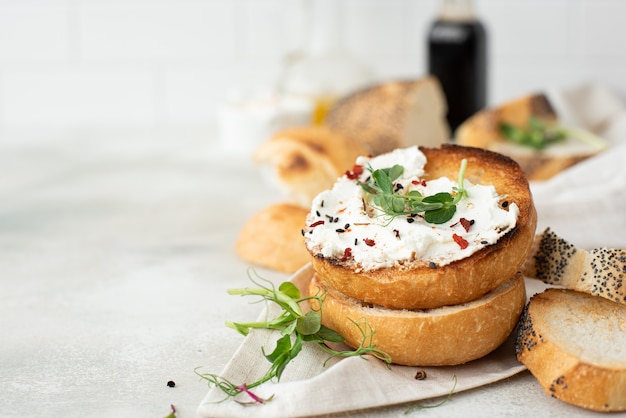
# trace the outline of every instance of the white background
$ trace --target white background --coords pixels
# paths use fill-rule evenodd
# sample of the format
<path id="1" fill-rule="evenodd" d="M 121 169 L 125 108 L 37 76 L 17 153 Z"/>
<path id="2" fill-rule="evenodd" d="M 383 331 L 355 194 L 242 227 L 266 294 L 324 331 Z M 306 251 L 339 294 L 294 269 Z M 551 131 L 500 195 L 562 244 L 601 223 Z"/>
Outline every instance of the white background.
<path id="1" fill-rule="evenodd" d="M 52 140 L 89 129 L 112 128 L 209 128 L 215 125 L 217 105 L 233 87 L 265 85 L 275 81 L 285 54 L 299 47 L 303 38 L 302 0 L 0 0 L 0 138 L 17 138 L 14 133 L 45 130 L 46 136 L 36 135 L 38 139 Z M 495 104 L 528 92 L 554 87 L 566 87 L 589 81 L 601 82 L 624 98 L 626 91 L 626 0 L 476 0 L 476 8 L 490 35 L 489 104 Z M 418 77 L 425 74 L 424 43 L 426 31 L 438 8 L 437 0 L 345 0 L 345 40 L 350 52 L 375 70 L 379 78 Z M 29 135 L 17 135 L 21 141 Z"/>

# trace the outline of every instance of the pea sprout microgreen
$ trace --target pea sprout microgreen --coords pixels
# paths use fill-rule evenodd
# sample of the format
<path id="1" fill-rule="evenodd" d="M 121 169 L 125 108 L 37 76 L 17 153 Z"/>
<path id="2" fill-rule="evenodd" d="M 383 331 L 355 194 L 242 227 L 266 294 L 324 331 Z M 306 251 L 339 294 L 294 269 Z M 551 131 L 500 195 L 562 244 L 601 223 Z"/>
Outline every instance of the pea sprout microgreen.
<path id="1" fill-rule="evenodd" d="M 586 143 L 596 148 L 601 149 L 606 148 L 606 143 L 603 139 L 588 131 L 576 128 L 563 126 L 555 122 L 546 121 L 532 115 L 527 121 L 526 126 L 521 127 L 505 122 L 500 122 L 498 128 L 503 137 L 511 142 L 541 151 L 553 144 L 562 142 L 569 137 Z"/>
<path id="2" fill-rule="evenodd" d="M 166 416 L 165 418 L 176 418 L 176 409 L 174 405 L 172 404 L 170 405 L 171 413 Z"/>
<path id="3" fill-rule="evenodd" d="M 434 404 L 428 404 L 426 405 L 421 403 L 415 404 L 411 406 L 405 410 L 404 414 L 408 414 L 418 409 L 426 409 L 439 407 L 449 401 L 453 394 L 456 388 L 457 382 L 457 376 L 453 374 L 453 385 L 449 393 L 440 401 Z"/>
<path id="4" fill-rule="evenodd" d="M 258 287 L 229 289 L 228 293 L 232 295 L 257 296 L 263 301 L 272 302 L 280 307 L 281 311 L 277 316 L 266 321 L 244 322 L 229 322 L 225 324 L 246 337 L 252 329 L 267 329 L 279 331 L 280 335 L 273 350 L 268 353 L 263 346 L 260 351 L 270 364 L 265 374 L 255 382 L 236 384 L 221 376 L 209 373 L 200 373 L 196 367 L 195 373 L 210 384 L 218 388 L 229 398 L 245 392 L 253 401 L 243 403 L 263 404 L 272 398 L 263 399 L 254 394 L 251 390 L 273 379 L 279 381 L 286 367 L 302 350 L 304 343 L 314 343 L 328 353 L 330 358 L 370 355 L 383 361 L 389 365 L 392 358 L 383 351 L 376 349 L 372 339 L 375 331 L 365 322 L 352 321 L 359 329 L 363 337 L 360 345 L 354 350 L 336 351 L 327 343 L 340 343 L 345 341 L 339 333 L 323 325 L 321 319 L 321 310 L 323 305 L 324 293 L 303 297 L 299 289 L 291 282 L 283 282 L 276 288 L 272 282 L 259 278 L 255 280 L 249 272 L 249 278 Z M 303 311 L 301 304 L 316 299 L 318 310 Z"/>
<path id="5" fill-rule="evenodd" d="M 424 220 L 429 223 L 440 224 L 447 222 L 453 217 L 456 211 L 456 206 L 463 197 L 467 196 L 467 192 L 464 187 L 464 177 L 467 165 L 467 159 L 462 159 L 458 177 L 458 186 L 453 187 L 452 193 L 441 192 L 428 196 L 423 196 L 420 191 L 415 189 L 405 192 L 405 188 L 397 188 L 393 183 L 404 173 L 404 167 L 397 164 L 389 168 L 379 169 L 374 170 L 368 167 L 371 174 L 365 182 L 357 181 L 364 191 L 371 195 L 374 205 L 386 215 L 392 218 L 402 215 L 414 215 L 424 213 Z"/>

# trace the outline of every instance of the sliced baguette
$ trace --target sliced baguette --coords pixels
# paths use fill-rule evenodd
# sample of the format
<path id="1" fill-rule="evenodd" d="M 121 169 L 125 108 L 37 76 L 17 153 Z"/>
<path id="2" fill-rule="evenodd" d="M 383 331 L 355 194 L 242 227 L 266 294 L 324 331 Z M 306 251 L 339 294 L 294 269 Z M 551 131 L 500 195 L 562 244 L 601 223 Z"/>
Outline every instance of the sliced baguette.
<path id="1" fill-rule="evenodd" d="M 363 340 L 364 336 L 355 323 L 361 326 L 367 325 L 363 331 L 372 333 L 372 342 L 376 347 L 390 355 L 394 364 L 416 366 L 440 366 L 461 364 L 484 356 L 502 344 L 515 327 L 525 303 L 525 290 L 523 277 L 519 273 L 489 293 L 474 301 L 463 304 L 428 310 L 395 310 L 367 304 L 351 298 L 327 286 L 316 274 L 310 284 L 309 291 L 310 295 L 323 294 L 322 322 L 326 326 L 339 332 L 350 346 L 358 347 Z M 316 299 L 311 299 L 312 309 L 319 309 Z"/>
<path id="2" fill-rule="evenodd" d="M 417 80 L 395 81 L 384 82 L 355 92 L 341 99 L 330 109 L 325 122 L 330 129 L 363 144 L 366 148 L 367 154 L 376 155 L 399 148 L 415 145 L 434 147 L 450 141 L 450 130 L 445 118 L 447 106 L 444 94 L 438 81 L 433 77 L 425 77 Z"/>
<path id="3" fill-rule="evenodd" d="M 626 249 L 598 248 L 589 251 L 579 248 L 557 235 L 549 228 L 541 233 L 536 235 L 529 256 L 523 264 L 521 270 L 526 277 L 538 279 L 548 284 L 556 285 L 605 298 L 612 301 L 626 305 Z"/>
<path id="4" fill-rule="evenodd" d="M 524 311 L 518 330 L 516 345 L 517 357 L 529 370 L 548 394 L 565 402 L 587 409 L 599 411 L 626 411 L 626 306 L 583 293 L 565 289 L 549 289 L 532 297 Z"/>

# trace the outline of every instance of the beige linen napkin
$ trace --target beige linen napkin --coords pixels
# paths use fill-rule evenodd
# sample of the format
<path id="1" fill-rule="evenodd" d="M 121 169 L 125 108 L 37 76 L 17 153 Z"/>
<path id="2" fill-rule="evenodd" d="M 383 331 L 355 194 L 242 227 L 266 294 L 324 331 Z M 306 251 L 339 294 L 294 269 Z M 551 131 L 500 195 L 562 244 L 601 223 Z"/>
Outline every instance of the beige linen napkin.
<path id="1" fill-rule="evenodd" d="M 626 248 L 626 107 L 620 99 L 602 86 L 595 84 L 587 84 L 567 89 L 548 91 L 548 97 L 565 124 L 581 127 L 594 132 L 608 141 L 609 148 L 596 156 L 583 161 L 564 171 L 547 181 L 532 183 L 531 187 L 538 216 L 537 232 L 550 227 L 554 232 L 577 246 L 588 249 L 600 247 Z"/>
<path id="2" fill-rule="evenodd" d="M 219 390 L 211 389 L 199 405 L 198 412 L 201 417 L 292 417 L 328 414 L 395 404 L 409 403 L 449 394 L 456 380 L 454 391 L 458 392 L 500 380 L 524 370 L 523 366 L 515 359 L 512 335 L 506 343 L 488 356 L 461 366 L 420 368 L 397 366 L 389 368 L 376 359 L 352 358 L 331 361 L 324 367 L 328 355 L 313 345 L 306 345 L 299 356 L 287 367 L 280 382 L 266 384 L 256 389 L 255 393 L 262 397 L 274 396 L 272 401 L 260 406 L 243 406 L 231 400 L 218 402 L 225 397 Z M 566 123 L 590 129 L 610 141 L 610 148 L 599 155 L 578 164 L 547 181 L 531 185 L 538 213 L 538 232 L 549 226 L 560 236 L 585 249 L 603 246 L 626 248 L 626 111 L 621 101 L 602 86 L 593 84 L 547 93 Z M 257 331 L 249 334 L 220 375 L 238 384 L 253 381 L 267 370 L 269 364 L 261 354 L 261 347 L 271 349 L 276 338 L 275 332 Z M 530 296 L 546 287 L 536 280 L 526 279 L 527 292 Z M 306 266 L 292 278 L 297 283 L 308 280 L 312 273 L 310 266 Z M 415 380 L 416 370 L 425 370 L 428 377 L 424 380 Z M 265 314 L 272 315 L 272 305 Z"/>
<path id="3" fill-rule="evenodd" d="M 412 367 L 392 365 L 388 367 L 382 362 L 370 357 L 335 359 L 323 366 L 329 355 L 314 345 L 306 344 L 296 359 L 288 365 L 279 383 L 267 383 L 255 389 L 254 393 L 263 398 L 275 397 L 270 401 L 262 405 L 241 405 L 231 399 L 220 402 L 225 397 L 222 392 L 214 388 L 210 390 L 198 408 L 198 414 L 203 417 L 261 417 L 266 418 L 297 417 L 328 414 L 417 401 L 447 395 L 454 389 L 456 393 L 500 380 L 524 370 L 524 366 L 517 362 L 514 353 L 514 340 L 512 335 L 500 348 L 483 358 L 460 366 L 448 367 Z M 263 375 L 270 365 L 262 355 L 261 346 L 268 352 L 273 348 L 278 333 L 263 330 L 256 330 L 249 334 L 220 375 L 235 383 L 251 382 Z M 293 276 L 292 281 L 301 286 L 312 278 L 313 268 L 308 264 Z M 275 316 L 277 312 L 274 305 L 269 305 L 263 315 Z M 415 379 L 416 371 L 424 370 L 428 377 L 423 380 Z M 251 399 L 241 395 L 240 400 L 247 402 Z"/>

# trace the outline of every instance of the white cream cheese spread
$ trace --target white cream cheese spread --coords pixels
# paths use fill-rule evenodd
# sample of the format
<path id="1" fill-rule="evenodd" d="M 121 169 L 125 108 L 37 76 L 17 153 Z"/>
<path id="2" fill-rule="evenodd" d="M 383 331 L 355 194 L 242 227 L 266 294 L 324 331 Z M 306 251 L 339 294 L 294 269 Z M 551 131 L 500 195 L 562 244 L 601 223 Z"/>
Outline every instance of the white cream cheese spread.
<path id="1" fill-rule="evenodd" d="M 463 186 L 467 193 L 457 204 L 455 213 L 449 221 L 441 224 L 428 223 L 418 214 L 390 216 L 382 212 L 374 203 L 371 195 L 362 188 L 357 181 L 366 182 L 372 170 L 389 168 L 396 164 L 404 168 L 403 173 L 394 182 L 394 189 L 404 194 L 416 189 L 424 196 L 430 196 L 440 192 L 454 193 L 457 182 L 444 177 L 426 181 L 422 179 L 427 157 L 416 147 L 409 147 L 371 158 L 359 157 L 354 168 L 364 168 L 350 172 L 338 179 L 332 189 L 322 192 L 314 199 L 303 233 L 307 247 L 313 254 L 355 266 L 357 270 L 369 271 L 420 260 L 433 266 L 442 266 L 467 257 L 487 246 L 496 243 L 506 232 L 515 227 L 519 212 L 517 204 L 507 202 L 505 197 L 498 195 L 492 185 L 475 185 L 464 179 Z"/>

